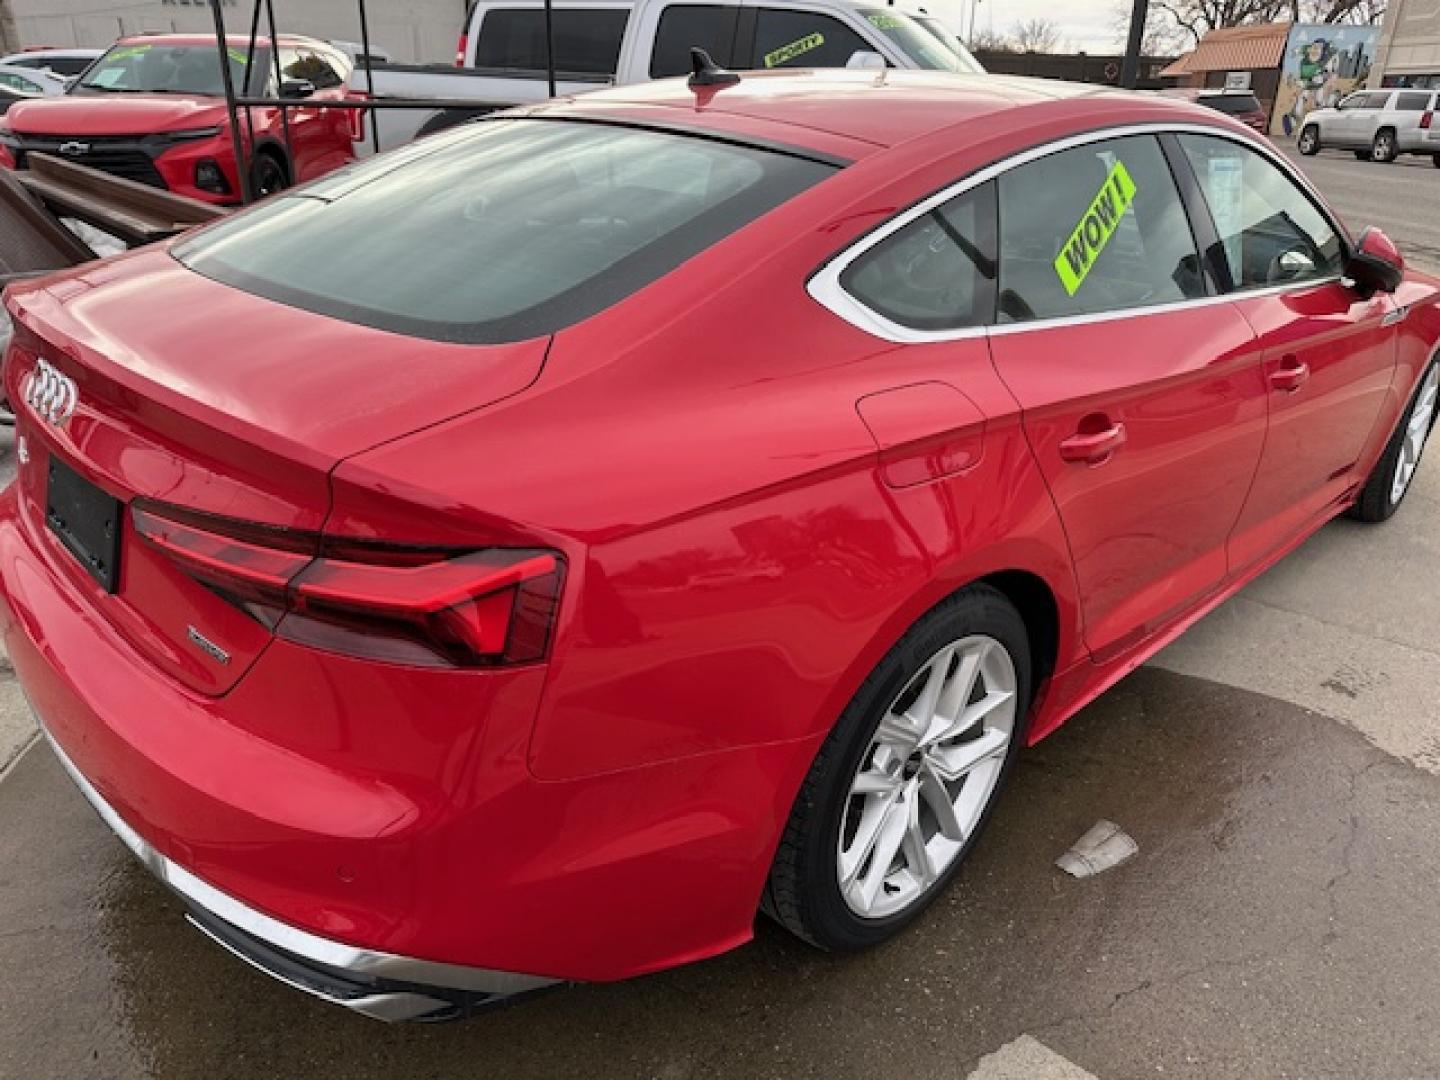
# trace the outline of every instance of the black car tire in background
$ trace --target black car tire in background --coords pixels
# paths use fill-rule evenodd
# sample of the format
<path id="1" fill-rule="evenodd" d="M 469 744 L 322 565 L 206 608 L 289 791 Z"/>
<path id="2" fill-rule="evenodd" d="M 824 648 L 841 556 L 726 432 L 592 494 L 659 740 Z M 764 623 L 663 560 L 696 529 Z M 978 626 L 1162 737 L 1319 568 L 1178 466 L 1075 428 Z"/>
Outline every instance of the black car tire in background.
<path id="1" fill-rule="evenodd" d="M 1302 129 L 1297 145 L 1300 154 L 1307 156 L 1313 156 L 1319 152 L 1321 145 L 1318 128 L 1314 125 L 1309 125 Z"/>
<path id="2" fill-rule="evenodd" d="M 1371 155 L 1372 160 L 1378 163 L 1386 164 L 1393 163 L 1399 155 L 1397 139 L 1395 131 L 1389 128 L 1384 128 L 1377 133 L 1372 144 Z"/>

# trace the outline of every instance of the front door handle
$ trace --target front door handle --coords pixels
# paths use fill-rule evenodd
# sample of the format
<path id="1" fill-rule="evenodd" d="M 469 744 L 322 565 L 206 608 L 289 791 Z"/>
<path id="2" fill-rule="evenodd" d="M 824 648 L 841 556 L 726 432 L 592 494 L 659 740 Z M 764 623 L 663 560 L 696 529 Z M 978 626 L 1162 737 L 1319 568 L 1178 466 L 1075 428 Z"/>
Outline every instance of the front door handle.
<path id="1" fill-rule="evenodd" d="M 1279 367 L 1269 375 L 1269 382 L 1275 390 L 1287 393 L 1296 392 L 1308 382 L 1311 374 L 1309 366 L 1294 356 L 1286 356 Z"/>
<path id="2" fill-rule="evenodd" d="M 1115 422 L 1108 427 L 1096 432 L 1082 431 L 1060 442 L 1059 451 L 1062 459 L 1068 462 L 1095 465 L 1102 464 L 1127 442 L 1126 426 L 1121 422 Z"/>

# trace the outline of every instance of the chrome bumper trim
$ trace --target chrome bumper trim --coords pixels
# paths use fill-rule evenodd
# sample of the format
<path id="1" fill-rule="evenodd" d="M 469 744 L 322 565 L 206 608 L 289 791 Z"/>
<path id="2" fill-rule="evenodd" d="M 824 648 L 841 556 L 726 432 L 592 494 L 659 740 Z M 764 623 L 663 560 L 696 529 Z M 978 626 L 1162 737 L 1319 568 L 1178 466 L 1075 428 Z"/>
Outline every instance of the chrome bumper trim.
<path id="1" fill-rule="evenodd" d="M 188 921 L 231 953 L 281 982 L 332 1003 L 375 1018 L 392 1021 L 452 1015 L 457 1011 L 457 998 L 468 996 L 487 1004 L 556 984 L 558 980 L 442 963 L 347 945 L 283 923 L 250 907 L 211 886 L 171 860 L 131 828 L 79 770 L 41 721 L 39 727 L 62 766 L 103 821 L 147 868 L 195 908 L 238 932 L 237 938 L 251 937 L 267 947 L 376 988 L 374 993 L 341 994 L 327 991 L 324 986 L 288 975 L 236 945 L 192 915 Z"/>

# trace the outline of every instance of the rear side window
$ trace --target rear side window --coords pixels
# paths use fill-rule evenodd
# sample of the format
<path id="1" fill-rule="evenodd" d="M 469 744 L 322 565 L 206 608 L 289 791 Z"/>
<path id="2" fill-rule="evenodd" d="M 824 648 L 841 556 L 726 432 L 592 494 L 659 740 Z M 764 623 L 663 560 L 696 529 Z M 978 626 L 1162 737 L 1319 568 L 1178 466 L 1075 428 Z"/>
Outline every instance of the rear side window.
<path id="1" fill-rule="evenodd" d="M 553 13 L 555 64 L 556 70 L 575 74 L 614 75 L 629 13 L 626 9 L 590 9 L 557 7 Z M 530 71 L 547 70 L 547 58 L 544 10 L 493 9 L 486 12 L 480 28 L 475 57 L 475 67 Z"/>
<path id="2" fill-rule="evenodd" d="M 837 19 L 807 11 L 761 8 L 758 13 L 754 47 L 747 66 L 757 70 L 784 67 L 800 67 L 843 68 L 856 51 L 875 51 L 874 46 Z"/>
<path id="3" fill-rule="evenodd" d="M 40 62 L 37 66 L 46 67 L 63 76 L 72 77 L 83 73 L 93 61 L 88 58 L 71 57 L 73 58 L 51 58 Z"/>
<path id="4" fill-rule="evenodd" d="M 738 6 L 688 5 L 670 5 L 661 12 L 650 64 L 650 76 L 658 78 L 687 74 L 691 71 L 690 50 L 693 46 L 702 48 L 722 67 L 736 67 L 734 48 L 739 10 Z"/>
<path id="5" fill-rule="evenodd" d="M 1049 155 L 999 177 L 999 322 L 1012 322 L 1089 314 L 1185 300 L 1206 295 L 1207 289 L 1189 222 L 1172 175 L 1157 141 L 1148 135 L 1092 143 Z"/>
<path id="6" fill-rule="evenodd" d="M 942 330 L 986 325 L 993 318 L 996 274 L 995 245 L 995 184 L 991 182 L 963 194 L 906 225 L 858 257 L 840 276 L 841 286 L 864 305 L 897 324 L 920 330 Z"/>
<path id="7" fill-rule="evenodd" d="M 1258 100 L 1252 95 L 1241 95 L 1227 94 L 1225 95 L 1203 96 L 1198 100 L 1203 104 L 1227 115 L 1243 115 L 1259 111 L 1260 107 Z"/>
<path id="8" fill-rule="evenodd" d="M 172 249 L 176 258 L 194 271 L 237 288 L 319 314 L 413 336 L 466 343 L 517 341 L 554 332 L 616 303 L 834 172 L 834 167 L 772 151 L 667 133 L 593 123 L 522 120 L 473 123 L 391 155 L 386 155 L 219 222 Z"/>
<path id="9" fill-rule="evenodd" d="M 1297 185 L 1276 166 L 1251 149 L 1225 139 L 1185 134 L 1178 138 L 1198 178 L 1217 231 L 1234 286 L 1240 290 L 1329 277 L 1340 273 L 1343 260 L 1341 240 L 1324 215 Z"/>
<path id="10" fill-rule="evenodd" d="M 1398 95 L 1397 110 L 1404 112 L 1424 112 L 1430 108 L 1431 96 L 1427 93 L 1403 93 Z"/>

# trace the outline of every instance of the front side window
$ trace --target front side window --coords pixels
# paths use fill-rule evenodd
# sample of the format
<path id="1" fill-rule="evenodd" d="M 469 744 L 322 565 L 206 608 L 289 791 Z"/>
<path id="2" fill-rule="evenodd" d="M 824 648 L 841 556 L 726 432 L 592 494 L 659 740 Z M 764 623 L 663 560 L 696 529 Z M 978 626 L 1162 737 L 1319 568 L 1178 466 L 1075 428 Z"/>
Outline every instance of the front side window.
<path id="1" fill-rule="evenodd" d="M 843 68 L 856 52 L 874 52 L 874 47 L 842 22 L 829 16 L 804 11 L 762 8 L 758 12 L 754 48 L 747 66 L 756 69 L 797 67 L 802 68 Z"/>
<path id="2" fill-rule="evenodd" d="M 691 70 L 690 49 L 696 47 L 704 49 L 719 66 L 728 68 L 735 66 L 735 42 L 739 6 L 696 4 L 681 4 L 666 7 L 660 15 L 650 65 L 650 76 L 660 78 L 688 74 Z"/>
<path id="3" fill-rule="evenodd" d="M 112 48 L 92 66 L 70 92 L 77 94 L 127 93 L 183 93 L 213 96 L 224 96 L 223 74 L 214 44 L 173 45 L 143 42 L 135 44 L 119 44 Z M 248 62 L 247 49 L 230 45 L 225 50 L 233 84 L 238 92 L 247 89 L 246 71 L 253 72 L 248 91 L 258 94 L 269 72 L 270 56 L 268 48 L 257 47 L 252 62 Z"/>
<path id="4" fill-rule="evenodd" d="M 1206 296 L 1207 288 L 1186 212 L 1158 141 L 1149 135 L 1100 141 L 1050 155 L 1007 172 L 999 178 L 999 322 L 1014 322 L 1097 313 L 1173 302 Z"/>
<path id="5" fill-rule="evenodd" d="M 8 72 L 0 72 L 0 84 L 22 92 L 38 94 L 42 92 L 42 87 L 38 84 L 16 74 Z"/>
<path id="6" fill-rule="evenodd" d="M 841 286 L 865 306 L 900 325 L 919 330 L 942 330 L 986 325 L 993 315 L 995 274 L 995 183 L 988 183 L 963 194 L 911 222 L 860 255 L 840 275 Z"/>
<path id="7" fill-rule="evenodd" d="M 893 8 L 863 8 L 858 12 L 876 30 L 885 36 L 905 55 L 911 59 L 917 68 L 962 73 L 983 73 L 983 69 L 954 35 L 949 33 L 937 20 L 931 19 L 928 25 L 921 25 L 921 21 Z"/>
<path id="8" fill-rule="evenodd" d="M 1344 258 L 1341 240 L 1329 221 L 1305 193 L 1272 162 L 1241 144 L 1216 137 L 1185 134 L 1178 138 L 1195 172 L 1216 227 L 1235 289 L 1246 289 L 1329 277 L 1341 273 Z"/>
<path id="9" fill-rule="evenodd" d="M 282 69 L 282 77 L 287 80 L 301 80 L 311 82 L 318 91 L 343 85 L 344 81 L 332 65 L 331 61 L 318 52 L 308 49 L 288 49 L 282 47 L 280 54 Z"/>
<path id="10" fill-rule="evenodd" d="M 659 278 L 834 172 L 835 167 L 767 150 L 674 134 L 595 123 L 517 119 L 470 124 L 348 169 L 203 229 L 173 249 L 174 256 L 193 271 L 245 291 L 316 313 L 412 336 L 471 344 L 517 341 L 548 334 L 595 314 Z"/>
<path id="11" fill-rule="evenodd" d="M 603 9 L 565 8 L 557 7 L 553 13 L 555 69 L 566 73 L 613 76 L 616 71 L 621 44 L 629 16 L 628 10 L 612 8 Z M 548 69 L 544 11 L 539 9 L 492 9 L 484 15 L 476 48 L 475 67 L 504 70 L 543 71 Z"/>

